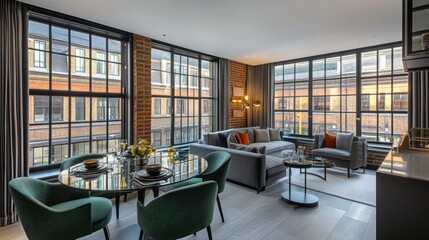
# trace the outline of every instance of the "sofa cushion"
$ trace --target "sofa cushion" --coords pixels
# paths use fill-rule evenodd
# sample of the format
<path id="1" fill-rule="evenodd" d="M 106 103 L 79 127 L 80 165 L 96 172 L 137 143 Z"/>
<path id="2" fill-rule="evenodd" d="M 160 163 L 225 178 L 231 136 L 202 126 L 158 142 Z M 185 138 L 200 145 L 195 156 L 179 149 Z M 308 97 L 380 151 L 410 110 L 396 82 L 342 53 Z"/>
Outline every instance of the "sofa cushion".
<path id="1" fill-rule="evenodd" d="M 228 139 L 229 133 L 219 132 L 218 134 L 219 146 L 221 147 L 228 148 Z"/>
<path id="2" fill-rule="evenodd" d="M 248 133 L 247 131 L 243 131 L 243 132 L 238 131 L 237 133 L 239 137 L 241 140 L 241 144 L 248 145 L 250 144 Z"/>
<path id="3" fill-rule="evenodd" d="M 254 143 L 255 142 L 255 138 L 254 129 L 252 128 L 250 128 L 246 130 L 248 133 L 249 141 L 250 143 Z"/>
<path id="4" fill-rule="evenodd" d="M 325 133 L 325 143 L 324 147 L 329 148 L 336 148 L 336 136 L 335 134 Z"/>
<path id="5" fill-rule="evenodd" d="M 215 146 L 219 146 L 219 142 L 218 133 L 208 133 L 208 140 L 207 144 L 210 145 Z"/>
<path id="6" fill-rule="evenodd" d="M 236 132 L 235 134 L 235 138 L 236 138 L 238 143 L 241 144 L 243 143 L 240 135 L 239 132 Z"/>
<path id="7" fill-rule="evenodd" d="M 265 164 L 266 170 L 266 175 L 267 177 L 272 176 L 281 172 L 283 172 L 286 170 L 286 166 L 283 163 L 283 159 L 277 157 L 271 156 L 266 156 L 266 166 Z"/>
<path id="8" fill-rule="evenodd" d="M 280 130 L 276 129 L 271 129 L 270 127 L 269 131 L 270 141 L 281 141 L 280 134 Z"/>
<path id="9" fill-rule="evenodd" d="M 313 155 L 318 156 L 324 157 L 330 159 L 349 160 L 350 160 L 350 153 L 346 151 L 341 149 L 327 148 L 321 148 L 319 149 L 315 149 L 312 151 Z"/>
<path id="10" fill-rule="evenodd" d="M 341 149 L 347 151 L 347 152 L 351 152 L 351 147 L 353 139 L 353 137 L 354 133 L 338 133 L 336 139 L 336 147 L 337 149 Z"/>
<path id="11" fill-rule="evenodd" d="M 260 142 L 252 143 L 249 145 L 245 146 L 245 148 L 251 148 L 256 147 L 260 148 L 261 147 L 266 146 L 266 150 L 265 154 L 269 154 L 287 149 L 294 149 L 295 147 L 295 145 L 293 143 L 285 141 L 275 141 L 271 142 Z"/>
<path id="12" fill-rule="evenodd" d="M 255 134 L 255 143 L 265 142 L 269 142 L 270 141 L 270 137 L 269 134 L 268 129 L 256 129 L 254 130 Z"/>
<path id="13" fill-rule="evenodd" d="M 238 144 L 238 142 L 235 136 L 235 131 L 231 131 L 228 137 L 228 143 L 233 143 Z"/>

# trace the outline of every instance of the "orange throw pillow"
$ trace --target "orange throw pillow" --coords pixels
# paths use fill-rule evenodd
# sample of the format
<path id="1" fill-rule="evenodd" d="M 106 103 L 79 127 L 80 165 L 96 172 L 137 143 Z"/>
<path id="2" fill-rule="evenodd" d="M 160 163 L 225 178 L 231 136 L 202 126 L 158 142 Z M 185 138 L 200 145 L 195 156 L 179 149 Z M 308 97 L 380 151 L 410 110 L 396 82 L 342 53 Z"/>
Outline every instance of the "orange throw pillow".
<path id="1" fill-rule="evenodd" d="M 250 144 L 249 135 L 248 137 L 248 132 L 246 131 L 242 132 L 237 132 L 237 135 L 238 133 L 240 140 L 241 138 L 241 144 L 248 145 Z"/>
<path id="2" fill-rule="evenodd" d="M 242 140 L 238 132 L 237 131 L 235 135 L 236 135 L 237 142 L 240 144 L 242 144 Z"/>
<path id="3" fill-rule="evenodd" d="M 336 135 L 334 134 L 325 133 L 325 147 L 330 148 L 336 148 Z"/>

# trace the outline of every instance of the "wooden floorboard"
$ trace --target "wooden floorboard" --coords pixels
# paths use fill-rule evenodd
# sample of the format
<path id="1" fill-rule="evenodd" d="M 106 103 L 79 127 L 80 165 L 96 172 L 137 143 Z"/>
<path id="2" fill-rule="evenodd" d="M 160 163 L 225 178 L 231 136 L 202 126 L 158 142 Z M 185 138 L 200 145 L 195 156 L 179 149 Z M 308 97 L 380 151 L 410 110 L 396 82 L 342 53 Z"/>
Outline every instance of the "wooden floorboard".
<path id="1" fill-rule="evenodd" d="M 220 196 L 226 222 L 222 223 L 217 206 L 215 209 L 214 218 L 211 226 L 214 239 L 220 239 L 237 240 L 241 239 L 252 240 L 269 240 L 286 239 L 297 240 L 301 239 L 310 240 L 322 240 L 326 239 L 333 240 L 353 239 L 371 240 L 375 239 L 375 208 L 370 206 L 310 190 L 309 192 L 319 197 L 319 206 L 312 208 L 296 208 L 292 205 L 286 203 L 280 199 L 281 192 L 287 189 L 287 182 L 281 182 L 259 194 L 254 190 L 228 182 L 224 192 Z M 136 204 L 137 200 L 136 193 L 128 195 L 128 201 L 124 203 L 121 198 L 119 219 L 113 214 L 109 227 L 112 239 L 137 239 L 138 235 L 136 228 Z M 5 227 L 0 228 L 0 240 L 22 240 L 27 239 L 20 223 L 16 223 Z M 104 240 L 104 235 L 102 230 L 80 239 L 85 240 Z M 192 235 L 182 239 L 192 240 L 208 239 L 206 230 L 198 231 L 197 236 Z M 146 203 L 153 199 L 152 192 L 147 190 Z M 134 230 L 136 235 L 126 237 L 125 236 Z M 300 190 L 299 187 L 294 186 L 294 189 Z"/>

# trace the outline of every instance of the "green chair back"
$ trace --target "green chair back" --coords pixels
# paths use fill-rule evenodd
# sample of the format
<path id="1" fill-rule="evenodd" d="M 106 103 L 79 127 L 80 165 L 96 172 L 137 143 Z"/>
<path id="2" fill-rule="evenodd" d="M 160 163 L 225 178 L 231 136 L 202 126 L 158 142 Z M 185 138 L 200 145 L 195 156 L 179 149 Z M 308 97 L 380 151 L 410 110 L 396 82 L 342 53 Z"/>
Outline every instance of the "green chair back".
<path id="1" fill-rule="evenodd" d="M 76 191 L 61 185 L 45 182 L 40 180 L 27 177 L 15 178 L 9 182 L 9 188 L 15 205 L 17 209 L 23 227 L 28 238 L 33 240 L 44 239 L 42 240 L 57 239 L 61 236 L 61 239 L 75 239 L 92 233 L 91 216 L 91 204 L 87 204 L 67 211 L 61 212 L 50 207 L 50 206 L 64 201 L 78 198 L 89 197 L 88 192 Z"/>
<path id="2" fill-rule="evenodd" d="M 98 159 L 107 157 L 107 155 L 106 154 L 96 153 L 92 153 L 88 154 L 85 154 L 74 156 L 63 161 L 60 168 L 60 171 L 62 171 L 69 168 L 74 165 L 78 164 L 88 159 Z"/>
<path id="3" fill-rule="evenodd" d="M 224 191 L 226 181 L 230 165 L 231 157 L 232 156 L 228 153 L 223 151 L 215 151 L 208 154 L 204 157 L 207 161 L 208 162 L 208 166 L 202 177 L 203 181 L 214 180 L 218 185 L 218 193 L 220 193 Z"/>
<path id="4" fill-rule="evenodd" d="M 213 219 L 213 214 L 216 196 L 218 191 L 216 181 L 207 181 L 176 189 L 169 192 L 153 200 L 146 206 L 140 202 L 137 203 L 137 209 L 138 223 L 145 234 L 150 236 L 155 239 L 174 239 L 181 238 L 194 233 L 209 226 Z"/>

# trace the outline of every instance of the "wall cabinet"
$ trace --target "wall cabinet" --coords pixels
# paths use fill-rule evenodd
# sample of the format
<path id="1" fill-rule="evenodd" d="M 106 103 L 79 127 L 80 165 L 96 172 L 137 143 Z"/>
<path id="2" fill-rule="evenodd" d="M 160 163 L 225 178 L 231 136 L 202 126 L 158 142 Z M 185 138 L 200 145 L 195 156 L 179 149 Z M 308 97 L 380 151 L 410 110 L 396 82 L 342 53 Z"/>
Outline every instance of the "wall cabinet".
<path id="1" fill-rule="evenodd" d="M 403 57 L 404 69 L 407 71 L 429 69 L 429 0 L 403 0 Z"/>

